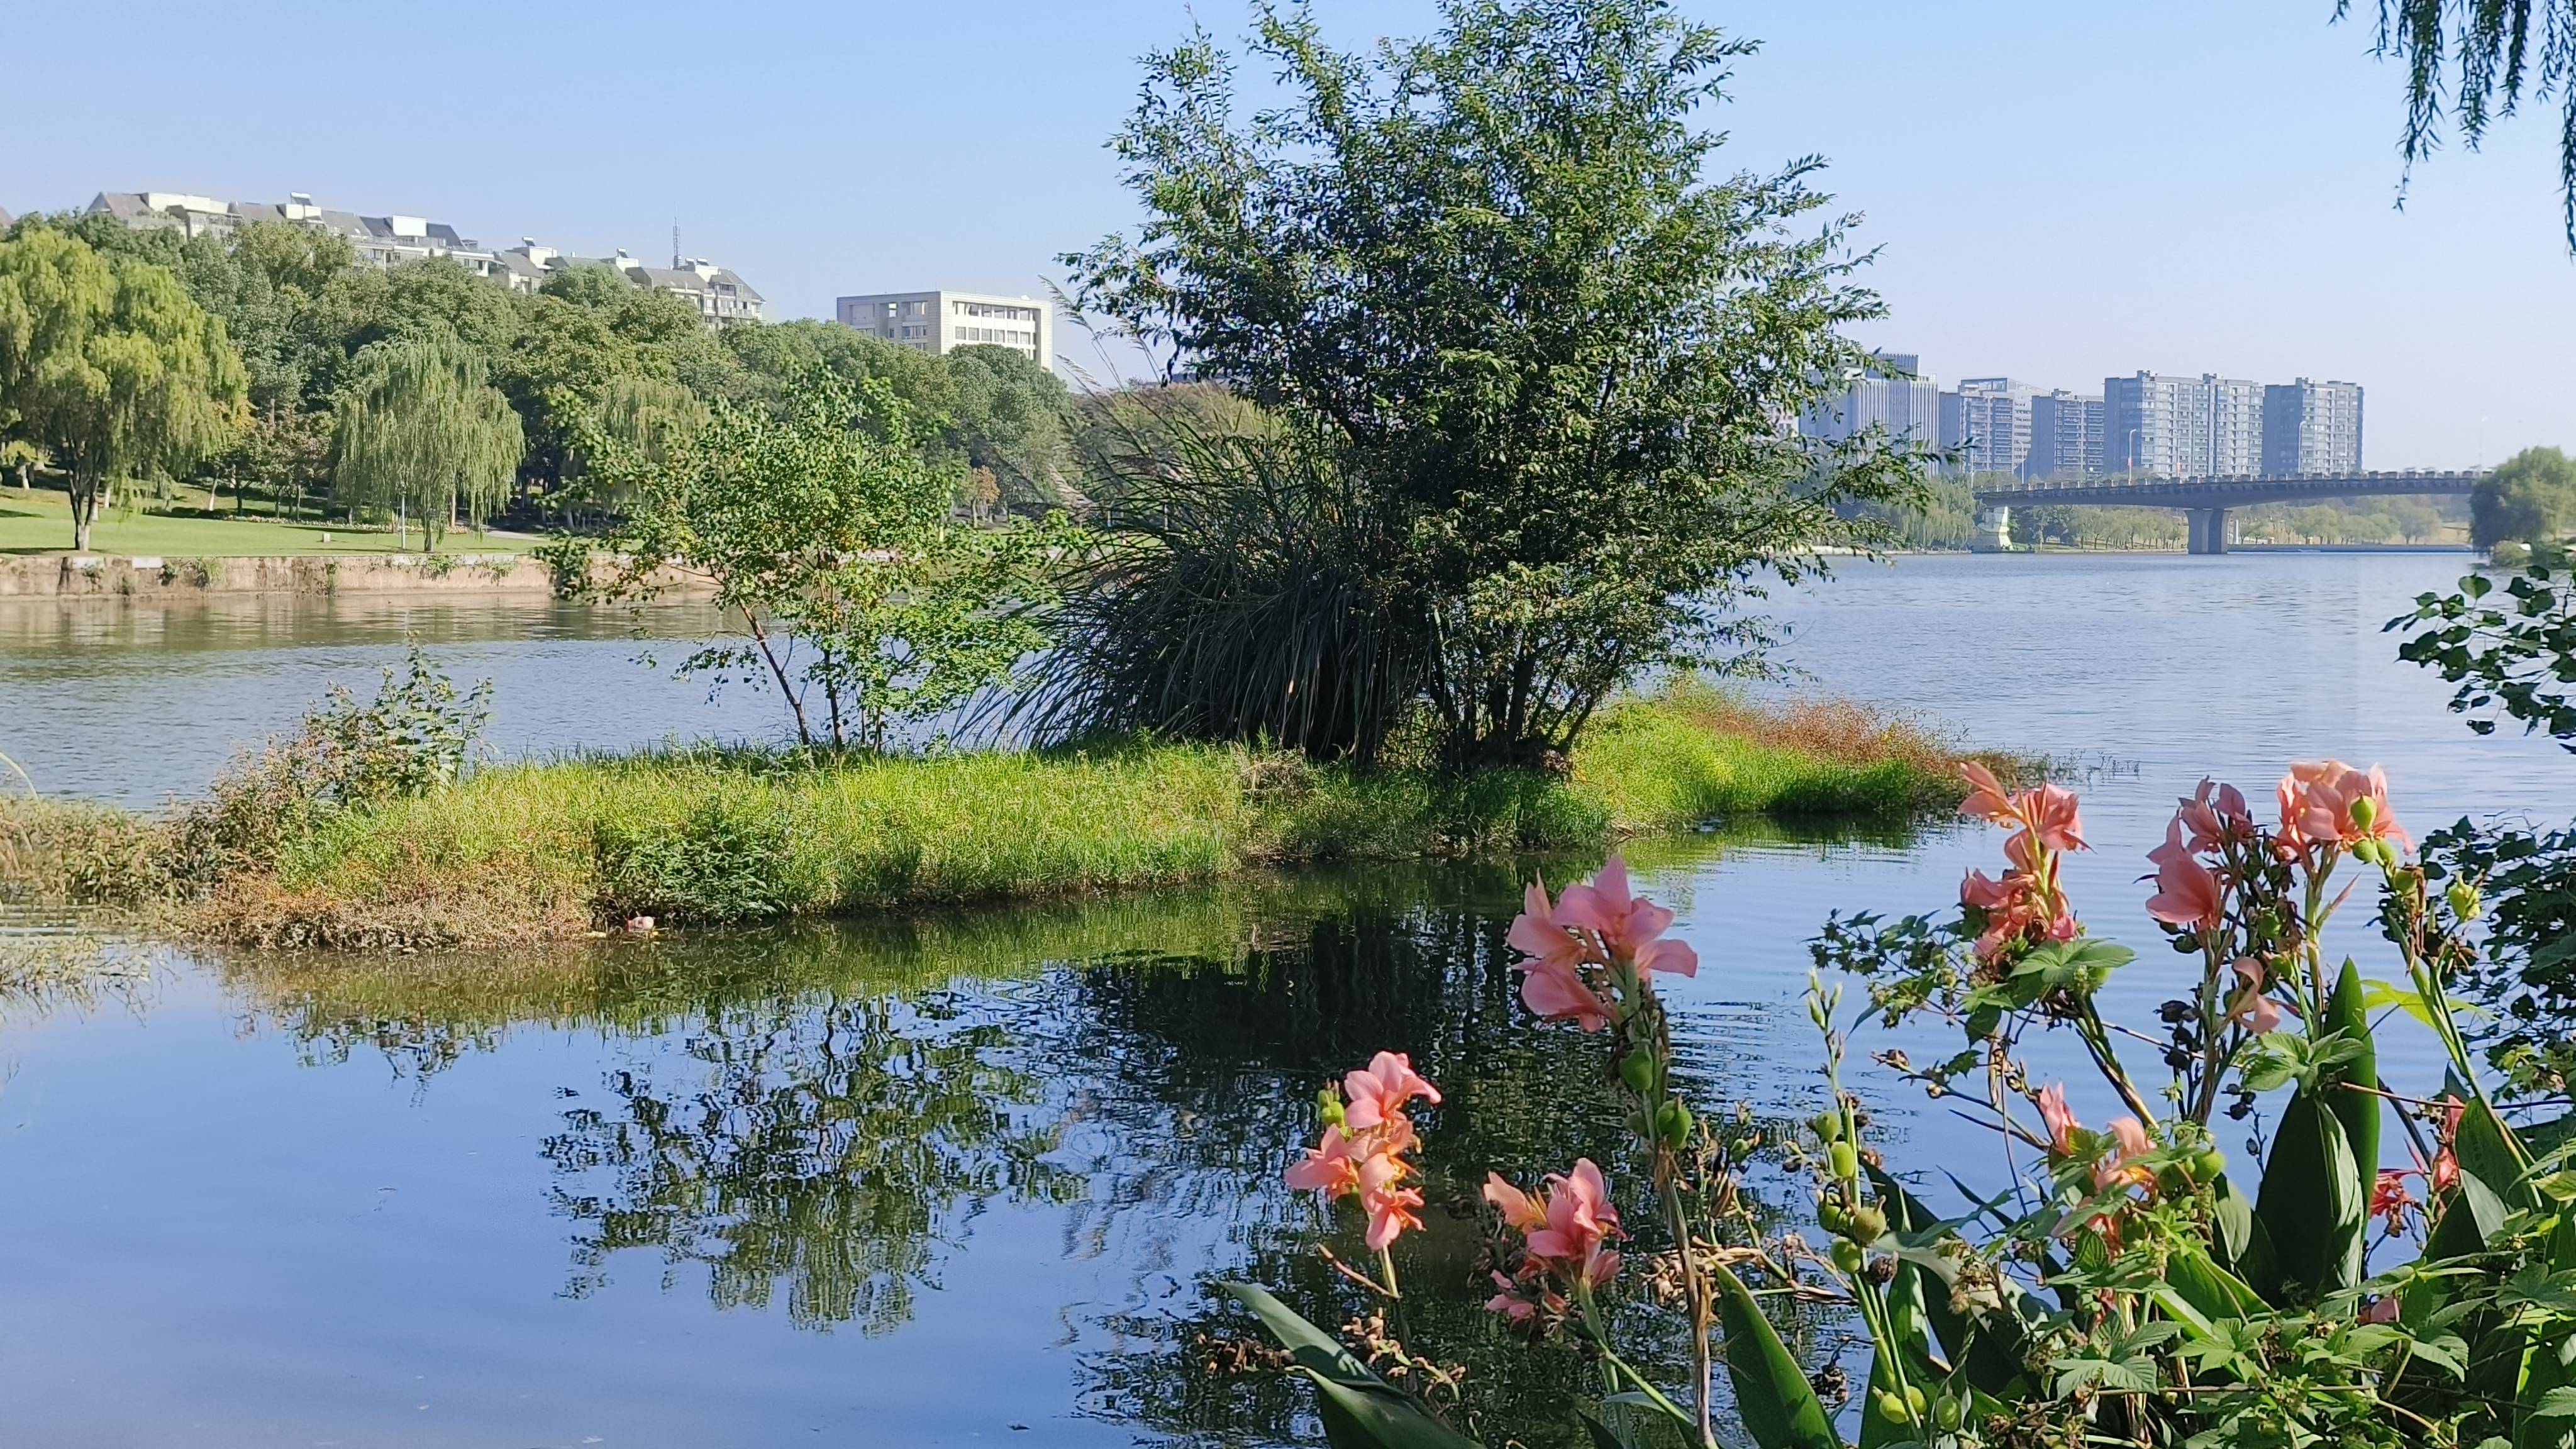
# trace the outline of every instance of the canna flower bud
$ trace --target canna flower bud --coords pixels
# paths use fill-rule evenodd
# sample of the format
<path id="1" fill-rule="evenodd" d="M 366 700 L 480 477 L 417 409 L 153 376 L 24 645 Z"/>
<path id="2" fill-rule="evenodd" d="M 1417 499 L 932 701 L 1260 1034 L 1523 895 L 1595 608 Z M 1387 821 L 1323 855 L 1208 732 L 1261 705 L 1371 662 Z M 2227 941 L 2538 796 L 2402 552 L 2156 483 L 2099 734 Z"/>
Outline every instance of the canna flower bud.
<path id="1" fill-rule="evenodd" d="M 2350 807 L 2350 815 L 2355 826 L 2361 831 L 2368 833 L 2376 822 L 2377 814 L 2377 806 L 2369 796 L 2363 796 L 2354 800 Z"/>
<path id="2" fill-rule="evenodd" d="M 1333 1085 L 1327 1085 L 1318 1091 L 1319 1112 L 1321 1119 L 1326 1125 L 1336 1127 L 1345 1126 L 1347 1119 L 1346 1110 L 1338 1090 Z"/>

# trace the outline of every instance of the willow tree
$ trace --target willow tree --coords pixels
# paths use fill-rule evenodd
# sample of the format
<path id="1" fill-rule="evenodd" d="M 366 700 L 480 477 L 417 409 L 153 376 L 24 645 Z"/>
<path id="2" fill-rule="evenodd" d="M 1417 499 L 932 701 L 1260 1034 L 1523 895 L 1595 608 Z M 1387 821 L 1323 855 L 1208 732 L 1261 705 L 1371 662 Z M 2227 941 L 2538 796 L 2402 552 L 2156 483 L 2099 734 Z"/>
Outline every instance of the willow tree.
<path id="1" fill-rule="evenodd" d="M 2407 70 L 2407 111 L 2400 151 L 2408 168 L 2431 155 L 2440 142 L 2447 108 L 2467 149 L 2476 150 L 2492 123 L 2514 114 L 2523 101 L 2558 100 L 2562 214 L 2568 246 L 2576 251 L 2576 0 L 2379 0 L 2377 53 L 2395 57 Z M 2336 0 L 2336 18 L 2347 15 L 2352 0 Z"/>
<path id="2" fill-rule="evenodd" d="M 389 339 L 369 346 L 354 360 L 335 407 L 334 483 L 341 501 L 355 508 L 414 512 L 423 521 L 424 551 L 436 549 L 441 528 L 463 519 L 478 527 L 503 500 L 526 451 L 521 421 L 504 396 L 489 384 L 486 364 L 474 350 L 448 339 Z"/>
<path id="3" fill-rule="evenodd" d="M 86 551 L 100 501 L 114 484 L 146 473 L 181 474 L 224 443 L 243 416 L 248 379 L 221 321 L 193 302 L 176 276 L 160 266 L 100 255 L 78 239 L 35 226 L 0 244 L 0 414 L 16 413 L 14 432 L 45 449 L 66 478 L 73 517 L 75 550 Z"/>

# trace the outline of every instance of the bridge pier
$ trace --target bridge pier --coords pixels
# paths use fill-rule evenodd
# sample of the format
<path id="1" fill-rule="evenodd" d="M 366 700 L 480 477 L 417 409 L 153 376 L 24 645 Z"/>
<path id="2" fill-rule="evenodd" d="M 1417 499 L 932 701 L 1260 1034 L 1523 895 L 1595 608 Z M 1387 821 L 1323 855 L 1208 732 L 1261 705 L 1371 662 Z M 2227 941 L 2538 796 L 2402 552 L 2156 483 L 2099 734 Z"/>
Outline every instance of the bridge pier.
<path id="1" fill-rule="evenodd" d="M 2227 508 L 2197 508 L 2187 510 L 2188 530 L 2188 551 L 2193 554 L 2225 554 L 2228 550 Z"/>

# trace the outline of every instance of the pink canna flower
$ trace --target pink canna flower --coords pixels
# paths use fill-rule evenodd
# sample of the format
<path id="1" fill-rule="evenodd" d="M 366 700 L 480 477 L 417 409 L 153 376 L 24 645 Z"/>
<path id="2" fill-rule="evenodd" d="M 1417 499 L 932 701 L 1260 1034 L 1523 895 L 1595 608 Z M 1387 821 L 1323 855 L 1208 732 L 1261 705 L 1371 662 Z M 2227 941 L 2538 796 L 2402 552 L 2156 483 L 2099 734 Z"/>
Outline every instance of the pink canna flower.
<path id="1" fill-rule="evenodd" d="M 2154 1144 L 2145 1127 L 2135 1117 L 2123 1116 L 2110 1123 L 2109 1130 L 2116 1144 L 2116 1153 L 2110 1160 L 2094 1164 L 2093 1174 L 2096 1192 L 2102 1192 L 2129 1186 L 2152 1186 L 2154 1174 L 2139 1161 L 2154 1151 Z"/>
<path id="2" fill-rule="evenodd" d="M 2077 796 L 2062 787 L 2047 783 L 2017 794 L 2007 791 L 1987 768 L 1973 761 L 1961 762 L 1961 772 L 1973 788 L 1960 807 L 1961 812 L 2031 833 L 2049 851 L 2089 849 L 2082 837 Z"/>
<path id="3" fill-rule="evenodd" d="M 1522 999 L 1534 1014 L 1546 1020 L 1571 1020 L 1586 1032 L 1603 1030 L 1615 1019 L 1613 1011 L 1584 981 L 1574 967 L 1542 960 L 1515 963 L 1514 969 L 1523 972 Z"/>
<path id="4" fill-rule="evenodd" d="M 1960 767 L 1962 775 L 1971 783 L 1972 790 L 1959 807 L 1960 813 L 1981 818 L 1996 824 L 2019 824 L 2012 793 L 2001 784 L 1987 767 L 1974 761 L 1963 761 Z"/>
<path id="5" fill-rule="evenodd" d="M 1608 1237 L 1622 1234 L 1616 1208 L 1609 1200 L 1606 1183 L 1596 1165 L 1589 1159 L 1579 1159 L 1570 1175 L 1549 1175 L 1545 1197 L 1546 1226 L 1527 1234 L 1528 1257 L 1571 1279 L 1598 1286 L 1616 1273 L 1620 1256 L 1604 1247 Z"/>
<path id="6" fill-rule="evenodd" d="M 1507 1225 L 1526 1234 L 1547 1227 L 1547 1215 L 1544 1201 L 1526 1194 L 1496 1173 L 1490 1173 L 1482 1191 L 1484 1199 L 1496 1208 Z"/>
<path id="7" fill-rule="evenodd" d="M 2399 1298 L 2394 1295 L 2384 1295 L 2375 1299 L 2363 1308 L 2358 1318 L 2359 1322 L 2372 1325 L 2391 1324 L 2399 1320 L 2401 1305 Z"/>
<path id="8" fill-rule="evenodd" d="M 2296 856 L 2317 845 L 2352 846 L 2364 840 L 2389 840 L 2404 848 L 2412 848 L 2411 838 L 2397 824 L 2389 808 L 2385 772 L 2376 765 L 2366 773 L 2331 758 L 2325 761 L 2294 763 L 2276 788 L 2282 820 L 2277 839 L 2286 855 Z"/>
<path id="9" fill-rule="evenodd" d="M 2165 844 L 2149 854 L 2157 867 L 2154 877 L 2159 891 L 2147 901 L 2147 911 L 2155 919 L 2186 928 L 2203 929 L 2217 925 L 2223 914 L 2223 895 L 2218 877 L 2200 862 L 2184 841 L 2185 822 L 2179 814 L 2169 825 Z"/>
<path id="10" fill-rule="evenodd" d="M 1525 888 L 1524 911 L 1514 919 L 1507 934 L 1507 943 L 1538 964 L 1570 974 L 1592 957 L 1591 945 L 1584 938 L 1557 921 L 1542 880 L 1534 880 Z"/>
<path id="11" fill-rule="evenodd" d="M 2268 973 L 2260 961 L 2251 956 L 2230 963 L 2243 984 L 2243 991 L 2227 1014 L 2227 1020 L 2240 1023 L 2257 1036 L 2278 1029 L 2285 1018 L 2280 1004 L 2267 992 Z"/>
<path id="12" fill-rule="evenodd" d="M 1355 1194 L 1361 1189 L 1357 1166 L 1363 1145 L 1354 1143 L 1339 1126 L 1327 1125 L 1319 1146 L 1307 1150 L 1305 1156 L 1286 1170 L 1285 1182 L 1292 1189 L 1317 1191 L 1330 1201 Z"/>
<path id="13" fill-rule="evenodd" d="M 2063 1084 L 2053 1083 L 2038 1093 L 2037 1103 L 2050 1137 L 2051 1151 L 2058 1156 L 2071 1156 L 2075 1149 L 2073 1134 L 2081 1127 L 2065 1100 Z"/>
<path id="14" fill-rule="evenodd" d="M 1425 1203 L 1421 1193 L 1403 1182 L 1410 1168 L 1394 1153 L 1380 1153 L 1363 1160 L 1358 1171 L 1360 1200 L 1369 1220 L 1365 1240 L 1372 1250 L 1384 1251 L 1405 1231 L 1423 1227 L 1417 1211 Z"/>
<path id="15" fill-rule="evenodd" d="M 2214 852 L 2229 841 L 2250 838 L 2255 827 L 2244 795 L 2233 785 L 2220 786 L 2205 777 L 2191 798 L 2184 800 L 2178 814 L 2189 834 L 2188 847 L 2193 854 Z"/>
<path id="16" fill-rule="evenodd" d="M 1345 1075 L 1344 1090 L 1347 1101 L 1345 1124 L 1351 1132 L 1365 1132 L 1404 1117 L 1403 1107 L 1416 1096 L 1436 1106 L 1442 1099 L 1437 1089 L 1413 1070 L 1407 1054 L 1379 1051 L 1368 1067 Z"/>
<path id="17" fill-rule="evenodd" d="M 1684 941 L 1659 939 L 1675 917 L 1672 911 L 1632 894 L 1625 859 L 1613 854 L 1591 883 L 1568 886 L 1556 905 L 1556 922 L 1574 930 L 1592 932 L 1611 959 L 1633 961 L 1640 972 L 1660 970 L 1688 976 L 1695 975 L 1698 964 L 1695 951 Z"/>

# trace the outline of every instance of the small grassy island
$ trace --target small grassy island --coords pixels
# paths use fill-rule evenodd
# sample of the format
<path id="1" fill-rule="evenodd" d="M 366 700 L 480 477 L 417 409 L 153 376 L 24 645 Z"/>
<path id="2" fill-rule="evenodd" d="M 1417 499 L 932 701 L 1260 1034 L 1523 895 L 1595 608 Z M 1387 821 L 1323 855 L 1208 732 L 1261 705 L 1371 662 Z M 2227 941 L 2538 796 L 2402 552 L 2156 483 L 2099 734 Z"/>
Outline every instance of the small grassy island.
<path id="1" fill-rule="evenodd" d="M 21 796 L 0 803 L 0 895 L 36 904 L 103 904 L 137 911 L 179 935 L 258 945 L 374 948 L 480 945 L 580 937 L 640 915 L 690 925 L 855 913 L 1176 883 L 1307 862 L 1582 849 L 1730 817 L 1900 817 L 1956 804 L 1959 753 L 1922 728 L 1846 702 L 1761 703 L 1687 680 L 1607 709 L 1561 771 L 1501 768 L 1461 773 L 1390 763 L 1367 769 L 1241 746 L 1137 740 L 1035 751 L 951 751 L 912 755 L 715 747 L 496 765 L 362 803 L 334 803 L 312 783 L 370 769 L 348 726 L 371 711 L 317 712 L 305 735 L 246 758 L 207 795 L 160 816 Z"/>

